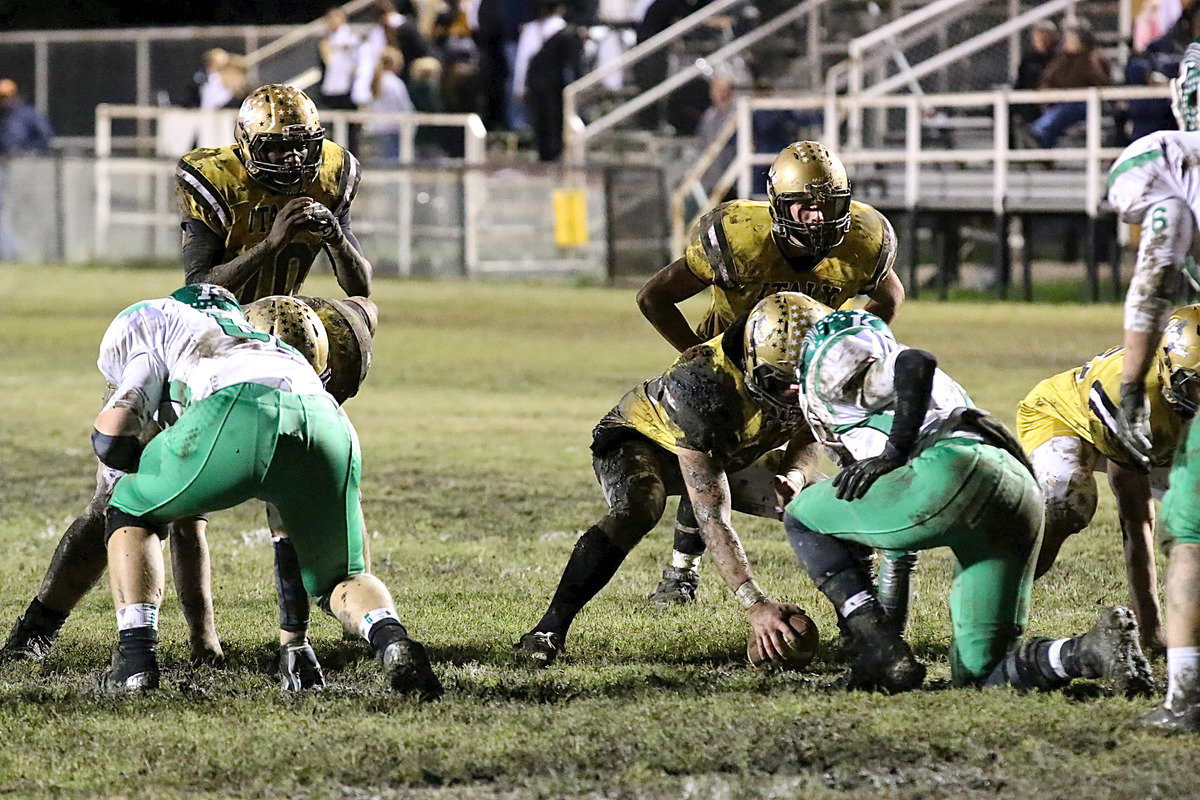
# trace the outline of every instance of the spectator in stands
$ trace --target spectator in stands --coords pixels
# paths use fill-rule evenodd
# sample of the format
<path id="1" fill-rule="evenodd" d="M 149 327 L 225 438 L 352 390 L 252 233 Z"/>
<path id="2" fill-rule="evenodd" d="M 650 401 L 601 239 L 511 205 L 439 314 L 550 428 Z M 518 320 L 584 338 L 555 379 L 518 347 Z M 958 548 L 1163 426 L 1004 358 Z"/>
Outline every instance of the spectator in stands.
<path id="1" fill-rule="evenodd" d="M 537 144 L 538 157 L 541 162 L 556 162 L 561 156 L 563 149 L 563 91 L 567 85 L 581 76 L 583 65 L 583 29 L 567 24 L 563 18 L 565 7 L 562 0 L 546 0 L 542 20 L 541 32 L 555 31 L 543 39 L 540 47 L 529 60 L 525 76 L 526 99 Z"/>
<path id="2" fill-rule="evenodd" d="M 431 29 L 431 38 L 434 48 L 443 62 L 451 60 L 476 62 L 478 53 L 466 7 L 462 0 L 447 0 L 434 19 Z"/>
<path id="3" fill-rule="evenodd" d="M 1146 47 L 1146 51 L 1152 53 L 1170 53 L 1181 55 L 1188 44 L 1194 40 L 1200 33 L 1200 3 L 1196 0 L 1182 0 L 1179 16 L 1171 27 L 1160 37 L 1152 42 Z"/>
<path id="4" fill-rule="evenodd" d="M 204 68 L 195 73 L 191 87 L 185 102 L 186 106 L 204 109 L 221 109 L 240 103 L 240 98 L 235 97 L 235 88 L 245 88 L 229 86 L 236 77 L 233 57 L 222 48 L 212 48 L 204 53 Z"/>
<path id="5" fill-rule="evenodd" d="M 734 91 L 733 82 L 728 76 L 717 74 L 711 78 L 709 85 L 710 104 L 702 116 L 698 128 L 698 139 L 702 148 L 707 149 L 718 137 L 721 130 L 732 115 Z M 734 144 L 731 138 L 724 146 L 702 177 L 702 183 L 706 191 L 712 191 L 734 157 Z"/>
<path id="6" fill-rule="evenodd" d="M 0 81 L 0 156 L 9 156 L 26 153 L 43 153 L 49 148 L 53 134 L 49 121 L 44 114 L 25 101 L 19 92 L 17 84 L 11 79 L 3 77 Z"/>
<path id="7" fill-rule="evenodd" d="M 405 68 L 415 60 L 428 55 L 427 47 L 416 25 L 414 10 L 410 0 L 401 0 L 401 10 L 397 10 L 397 5 L 390 0 L 377 0 L 375 6 L 376 20 L 359 49 L 355 80 L 351 95 L 355 104 L 361 108 L 370 103 L 372 99 L 371 86 L 379 60 L 386 48 L 390 46 L 399 49 L 404 59 Z M 407 79 L 406 71 L 400 77 Z"/>
<path id="8" fill-rule="evenodd" d="M 403 66 L 403 56 L 397 48 L 387 47 L 381 55 L 371 84 L 372 98 L 363 110 L 376 113 L 408 113 L 415 110 L 406 85 L 399 75 Z M 369 121 L 365 126 L 365 132 L 375 140 L 377 154 L 382 160 L 394 161 L 400 158 L 400 135 L 402 127 L 399 121 Z"/>
<path id="9" fill-rule="evenodd" d="M 0 80 L 0 260 L 16 260 L 21 256 L 22 243 L 16 234 L 12 219 L 10 160 L 13 155 L 44 152 L 48 149 L 53 134 L 48 120 L 42 113 L 27 103 L 19 94 L 17 84 L 12 79 L 4 78 Z"/>
<path id="10" fill-rule="evenodd" d="M 441 86 L 442 70 L 441 63 L 434 57 L 424 57 L 416 61 L 410 68 L 407 84 L 411 101 L 416 111 L 422 113 L 442 113 L 445 109 L 441 96 Z M 453 135 L 459 133 L 459 129 L 440 129 L 422 125 L 417 131 L 415 141 L 417 158 L 422 160 L 436 157 L 444 153 L 443 141 Z"/>
<path id="11" fill-rule="evenodd" d="M 1147 98 L 1127 101 L 1119 106 L 1116 118 L 1117 126 L 1124 145 L 1155 131 L 1174 129 L 1177 125 L 1168 98 Z M 1165 86 L 1170 78 L 1178 75 L 1179 59 L 1176 55 L 1143 51 L 1132 53 L 1125 66 L 1125 84 L 1147 86 L 1153 85 Z"/>
<path id="12" fill-rule="evenodd" d="M 531 60 L 541 49 L 544 43 L 567 26 L 564 16 L 565 5 L 562 0 L 539 0 L 537 18 L 522 27 L 518 42 L 514 65 L 513 92 L 515 97 L 525 100 L 527 95 L 527 78 Z"/>
<path id="13" fill-rule="evenodd" d="M 1038 88 L 1044 71 L 1055 53 L 1059 43 L 1059 29 L 1052 21 L 1046 20 L 1033 25 L 1030 32 L 1030 49 L 1023 54 L 1018 65 L 1013 88 L 1017 90 L 1034 90 Z M 1041 114 L 1041 107 L 1036 104 L 1022 104 L 1013 105 L 1014 118 L 1025 124 L 1029 124 Z"/>
<path id="14" fill-rule="evenodd" d="M 484 97 L 482 116 L 485 127 L 489 130 L 507 130 L 511 124 L 509 117 L 509 96 L 511 71 L 509 63 L 509 49 L 514 49 L 519 34 L 520 24 L 512 0 L 480 0 L 478 8 L 478 21 L 475 35 L 479 58 L 479 69 Z"/>
<path id="15" fill-rule="evenodd" d="M 1112 75 L 1108 62 L 1096 44 L 1090 27 L 1081 21 L 1064 26 L 1062 46 L 1044 70 L 1039 87 L 1045 89 L 1081 88 L 1112 85 Z M 1042 147 L 1053 147 L 1070 126 L 1086 119 L 1086 104 L 1082 101 L 1051 103 L 1029 127 L 1030 136 Z"/>
<path id="16" fill-rule="evenodd" d="M 322 69 L 322 76 L 320 84 L 320 98 L 324 106 L 331 109 L 351 110 L 355 107 L 351 94 L 354 82 L 357 54 L 361 43 L 359 38 L 351 29 L 341 8 L 335 7 L 326 12 L 327 35 L 321 40 L 319 47 Z"/>

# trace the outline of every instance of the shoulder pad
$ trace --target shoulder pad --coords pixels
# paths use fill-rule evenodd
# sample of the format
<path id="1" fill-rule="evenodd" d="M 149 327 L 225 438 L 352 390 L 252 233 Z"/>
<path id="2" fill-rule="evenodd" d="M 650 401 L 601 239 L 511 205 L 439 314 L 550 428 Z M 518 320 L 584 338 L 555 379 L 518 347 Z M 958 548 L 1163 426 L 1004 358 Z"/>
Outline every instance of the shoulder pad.
<path id="1" fill-rule="evenodd" d="M 202 148 L 190 152 L 181 157 L 177 165 L 176 179 L 180 194 L 183 215 L 203 221 L 220 234 L 231 227 L 233 217 L 225 190 L 230 182 L 229 165 L 225 163 L 230 157 L 236 159 L 230 148 Z"/>
<path id="2" fill-rule="evenodd" d="M 863 294 L 874 290 L 882 279 L 891 271 L 896 256 L 896 239 L 893 227 L 885 216 L 870 205 L 854 201 L 851 208 L 851 226 L 843 242 L 832 251 L 831 255 L 861 270 L 866 281 L 859 293 Z"/>

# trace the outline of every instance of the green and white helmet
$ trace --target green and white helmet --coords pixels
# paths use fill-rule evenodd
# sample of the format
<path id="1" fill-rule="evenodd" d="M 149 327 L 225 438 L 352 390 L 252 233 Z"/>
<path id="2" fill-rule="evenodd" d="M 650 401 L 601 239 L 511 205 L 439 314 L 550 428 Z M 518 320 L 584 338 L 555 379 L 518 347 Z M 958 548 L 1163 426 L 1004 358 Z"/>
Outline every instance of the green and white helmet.
<path id="1" fill-rule="evenodd" d="M 1171 102 L 1172 110 L 1181 130 L 1191 132 L 1200 131 L 1200 41 L 1193 41 L 1185 50 L 1179 69 L 1179 75 L 1170 82 L 1172 98 Z"/>
<path id="2" fill-rule="evenodd" d="M 221 286 L 213 284 L 189 284 L 177 290 L 170 295 L 172 299 L 199 310 L 224 312 L 238 316 L 243 316 L 243 311 L 235 296 L 227 289 Z"/>
<path id="3" fill-rule="evenodd" d="M 823 344 L 836 335 L 850 329 L 867 329 L 875 331 L 894 341 L 894 336 L 888 325 L 876 315 L 860 310 L 849 309 L 834 312 L 817 321 L 807 333 L 802 344 L 797 367 L 797 377 L 803 383 L 814 357 Z"/>

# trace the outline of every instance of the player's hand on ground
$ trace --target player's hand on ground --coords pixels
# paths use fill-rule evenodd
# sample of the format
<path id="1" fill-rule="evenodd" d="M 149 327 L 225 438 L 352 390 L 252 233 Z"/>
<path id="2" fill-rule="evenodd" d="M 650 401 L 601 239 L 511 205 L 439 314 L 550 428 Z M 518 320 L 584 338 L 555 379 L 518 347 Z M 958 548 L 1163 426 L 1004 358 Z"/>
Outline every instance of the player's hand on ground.
<path id="1" fill-rule="evenodd" d="M 849 501 L 862 498 L 878 478 L 903 466 L 907 460 L 889 446 L 880 455 L 858 461 L 843 469 L 833 480 L 838 499 Z"/>
<path id="2" fill-rule="evenodd" d="M 1115 435 L 1134 462 L 1132 466 L 1145 474 L 1152 468 L 1152 444 L 1150 440 L 1149 404 L 1145 395 L 1145 387 L 1141 381 L 1129 383 L 1122 383 L 1120 389 L 1120 413 L 1115 421 Z"/>
<path id="3" fill-rule="evenodd" d="M 313 201 L 304 209 L 307 217 L 307 230 L 318 236 L 324 241 L 330 241 L 336 238 L 340 231 L 340 227 L 334 214 L 323 204 Z"/>
<path id="4" fill-rule="evenodd" d="M 286 203 L 276 215 L 266 241 L 271 250 L 280 250 L 300 233 L 309 229 L 310 221 L 307 210 L 314 201 L 308 197 L 296 197 Z"/>
<path id="5" fill-rule="evenodd" d="M 798 640 L 793 629 L 786 623 L 789 617 L 804 612 L 794 604 L 780 603 L 770 599 L 765 599 L 745 610 L 760 651 L 770 661 L 782 663 L 785 659 L 784 648 L 795 644 Z"/>
<path id="6" fill-rule="evenodd" d="M 218 638 L 205 638 L 190 642 L 191 654 L 191 662 L 196 665 L 217 666 L 223 663 L 224 659 L 223 649 Z"/>

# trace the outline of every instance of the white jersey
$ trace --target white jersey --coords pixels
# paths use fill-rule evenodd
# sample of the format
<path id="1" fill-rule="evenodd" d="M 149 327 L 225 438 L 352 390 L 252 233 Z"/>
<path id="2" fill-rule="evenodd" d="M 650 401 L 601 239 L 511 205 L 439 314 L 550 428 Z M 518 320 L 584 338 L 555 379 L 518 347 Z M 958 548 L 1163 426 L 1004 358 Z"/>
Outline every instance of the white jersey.
<path id="1" fill-rule="evenodd" d="M 110 325 L 103 339 L 97 364 L 106 381 L 114 388 L 105 408 L 122 407 L 136 411 L 144 427 L 157 413 L 161 423 L 170 423 L 187 404 L 198 402 L 219 390 L 240 383 L 262 384 L 288 392 L 307 394 L 325 393 L 321 381 L 303 355 L 272 336 L 253 330 L 242 316 L 217 309 L 199 310 L 169 297 L 137 303 L 124 310 Z"/>
<path id="2" fill-rule="evenodd" d="M 890 433 L 895 411 L 894 373 L 897 355 L 907 348 L 879 330 L 868 327 L 851 327 L 836 332 L 821 341 L 808 361 L 803 388 L 809 420 L 818 439 L 855 461 L 879 455 L 883 450 Z M 933 430 L 955 410 L 973 406 L 967 392 L 939 368 L 935 373 L 930 404 L 921 428 L 922 436 Z"/>
<path id="3" fill-rule="evenodd" d="M 1125 223 L 1141 225 L 1149 209 L 1155 204 L 1164 200 L 1175 199 L 1182 200 L 1190 206 L 1195 219 L 1200 223 L 1200 132 L 1160 131 L 1142 137 L 1127 147 L 1114 163 L 1109 174 L 1109 188 L 1108 199 Z"/>

